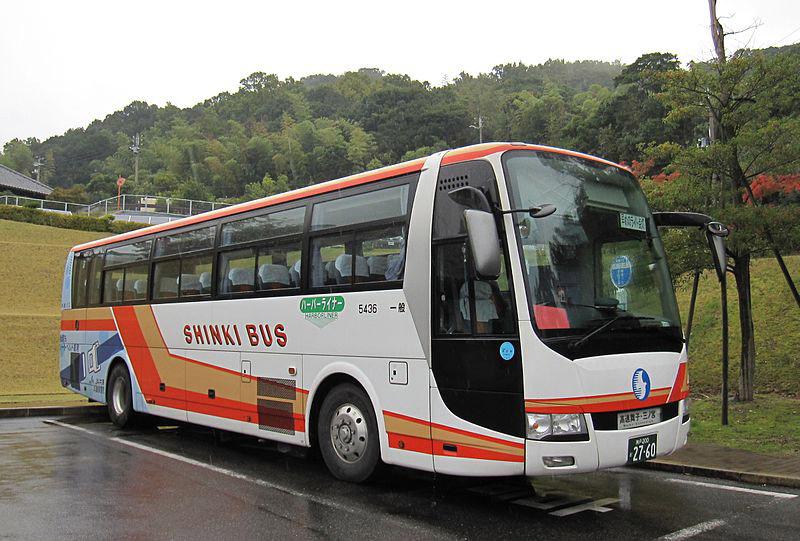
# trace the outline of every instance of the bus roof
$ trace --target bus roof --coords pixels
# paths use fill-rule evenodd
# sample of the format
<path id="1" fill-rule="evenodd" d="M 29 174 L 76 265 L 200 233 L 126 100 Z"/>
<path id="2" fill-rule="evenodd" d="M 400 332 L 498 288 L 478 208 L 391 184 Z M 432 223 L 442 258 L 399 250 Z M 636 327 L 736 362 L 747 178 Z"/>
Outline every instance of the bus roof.
<path id="1" fill-rule="evenodd" d="M 220 218 L 335 191 L 346 188 L 379 181 L 393 177 L 420 171 L 424 165 L 425 157 L 325 182 L 211 211 L 165 223 L 147 227 L 74 246 L 71 251 L 75 252 L 141 237 L 151 234 L 175 229 Z M 573 151 L 552 147 L 522 143 L 484 143 L 447 151 L 442 160 L 442 166 L 476 159 L 500 152 L 523 149 L 550 152 L 584 158 L 610 166 L 627 169 L 620 165 L 597 157 Z"/>

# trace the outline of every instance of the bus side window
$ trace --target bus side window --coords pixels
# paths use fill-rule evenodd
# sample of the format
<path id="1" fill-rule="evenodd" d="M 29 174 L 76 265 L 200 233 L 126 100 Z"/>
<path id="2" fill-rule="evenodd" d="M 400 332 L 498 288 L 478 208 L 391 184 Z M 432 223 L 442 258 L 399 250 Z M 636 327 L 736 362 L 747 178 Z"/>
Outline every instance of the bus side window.
<path id="1" fill-rule="evenodd" d="M 466 262 L 466 245 L 462 242 L 458 242 L 435 246 L 435 255 L 434 311 L 436 320 L 436 333 L 442 335 L 462 335 L 471 333 L 470 318 L 464 318 L 462 310 L 461 291 L 469 285 Z M 470 307 L 467 302 L 467 313 Z"/>
<path id="2" fill-rule="evenodd" d="M 87 278 L 87 287 L 88 291 L 87 302 L 88 305 L 96 305 L 100 303 L 101 298 L 103 255 L 102 253 L 95 253 L 91 258 L 91 262 L 89 268 L 89 274 Z"/>
<path id="3" fill-rule="evenodd" d="M 124 281 L 124 268 L 120 268 L 104 272 L 104 292 L 103 299 L 105 303 L 115 303 L 123 301 Z"/>
<path id="4" fill-rule="evenodd" d="M 157 262 L 154 266 L 153 289 L 152 299 L 176 298 L 178 295 L 178 286 L 180 267 L 180 260 L 175 259 Z"/>
<path id="5" fill-rule="evenodd" d="M 330 236 L 320 237 L 312 240 L 311 249 L 311 287 L 317 287 L 344 284 L 351 284 L 354 272 L 352 243 L 350 235 L 335 234 Z M 363 257 L 355 261 L 355 276 L 363 275 L 368 276 L 368 266 Z"/>
<path id="6" fill-rule="evenodd" d="M 218 291 L 221 293 L 234 293 L 251 292 L 255 290 L 256 263 L 256 252 L 254 248 L 247 248 L 239 250 L 224 252 L 219 257 L 219 278 Z"/>
<path id="7" fill-rule="evenodd" d="M 497 280 L 474 280 L 473 284 L 475 299 L 475 311 L 476 317 L 475 334 L 505 334 L 514 332 L 515 324 L 511 307 L 511 297 L 505 257 L 501 261 L 501 271 Z"/>
<path id="8" fill-rule="evenodd" d="M 78 308 L 85 307 L 87 300 L 87 281 L 89 273 L 89 265 L 91 261 L 89 257 L 76 257 L 74 261 L 72 292 L 72 308 Z"/>
<path id="9" fill-rule="evenodd" d="M 357 277 L 357 282 L 375 282 L 391 280 L 399 280 L 403 279 L 405 249 L 405 241 L 403 229 L 399 226 L 394 226 L 360 233 L 357 235 L 356 250 L 356 257 L 362 257 L 367 266 L 366 276 Z"/>
<path id="10" fill-rule="evenodd" d="M 508 275 L 503 257 L 499 280 L 475 280 L 466 244 L 462 241 L 435 246 L 435 303 L 436 333 L 442 335 L 457 335 L 461 334 L 492 335 L 513 333 L 515 324 L 511 307 L 511 298 Z"/>

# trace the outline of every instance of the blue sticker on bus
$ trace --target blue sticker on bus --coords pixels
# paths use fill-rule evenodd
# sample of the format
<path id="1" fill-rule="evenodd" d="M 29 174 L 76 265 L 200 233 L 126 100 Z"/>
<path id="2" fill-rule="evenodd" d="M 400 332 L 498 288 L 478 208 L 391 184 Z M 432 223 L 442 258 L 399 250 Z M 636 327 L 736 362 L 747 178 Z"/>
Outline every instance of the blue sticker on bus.
<path id="1" fill-rule="evenodd" d="M 634 371 L 632 379 L 632 389 L 635 396 L 638 400 L 642 401 L 646 400 L 650 393 L 650 379 L 648 373 L 643 368 L 639 368 Z"/>
<path id="2" fill-rule="evenodd" d="M 623 255 L 615 257 L 612 261 L 610 269 L 610 276 L 614 286 L 619 289 L 626 287 L 630 283 L 632 276 L 632 262 L 628 256 Z"/>
<path id="3" fill-rule="evenodd" d="M 513 358 L 515 354 L 515 348 L 513 344 L 507 341 L 501 344 L 499 350 L 501 358 L 507 361 Z"/>

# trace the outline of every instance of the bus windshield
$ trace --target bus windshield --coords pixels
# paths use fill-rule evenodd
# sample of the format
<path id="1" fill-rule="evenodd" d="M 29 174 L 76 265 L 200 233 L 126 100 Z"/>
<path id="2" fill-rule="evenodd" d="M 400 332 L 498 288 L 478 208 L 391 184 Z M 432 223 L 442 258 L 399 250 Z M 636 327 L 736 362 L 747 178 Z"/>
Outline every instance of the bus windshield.
<path id="1" fill-rule="evenodd" d="M 661 240 L 643 194 L 634 177 L 621 169 L 581 158 L 546 152 L 521 150 L 505 153 L 503 161 L 513 208 L 524 209 L 550 203 L 556 207 L 556 213 L 537 220 L 524 213 L 515 213 L 516 232 L 521 253 L 531 316 L 538 334 L 548 346 L 572 359 L 604 354 L 649 351 L 681 351 L 682 336 L 677 307 Z"/>

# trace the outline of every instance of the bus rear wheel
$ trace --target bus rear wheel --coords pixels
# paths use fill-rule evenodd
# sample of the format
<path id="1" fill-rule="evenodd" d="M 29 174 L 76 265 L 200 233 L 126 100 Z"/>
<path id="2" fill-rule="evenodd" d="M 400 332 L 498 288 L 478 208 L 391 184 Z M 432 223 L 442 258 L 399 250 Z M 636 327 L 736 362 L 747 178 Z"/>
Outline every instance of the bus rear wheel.
<path id="1" fill-rule="evenodd" d="M 365 481 L 374 473 L 380 460 L 380 444 L 377 427 L 377 421 L 370 401 L 362 389 L 352 384 L 346 383 L 333 388 L 325 398 L 319 412 L 317 427 L 317 439 L 322 457 L 331 473 L 338 479 L 356 483 Z"/>
<path id="2" fill-rule="evenodd" d="M 125 364 L 119 363 L 112 368 L 108 378 L 108 386 L 107 407 L 109 416 L 112 422 L 121 429 L 128 426 L 133 422 L 134 414 L 132 403 L 132 396 L 130 376 Z"/>

